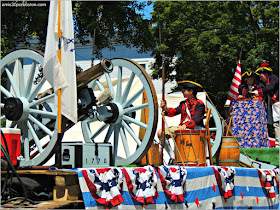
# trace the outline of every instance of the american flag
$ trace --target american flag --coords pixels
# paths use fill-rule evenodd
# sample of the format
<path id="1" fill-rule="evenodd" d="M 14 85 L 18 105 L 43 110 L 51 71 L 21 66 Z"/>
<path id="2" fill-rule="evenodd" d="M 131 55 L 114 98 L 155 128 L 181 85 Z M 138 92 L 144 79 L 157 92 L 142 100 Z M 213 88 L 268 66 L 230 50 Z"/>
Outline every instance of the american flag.
<path id="1" fill-rule="evenodd" d="M 227 97 L 227 99 L 231 101 L 231 102 L 235 100 L 236 100 L 236 99 L 238 95 L 238 88 L 241 83 L 241 56 L 240 56 L 235 72 L 230 88 L 229 93 Z"/>

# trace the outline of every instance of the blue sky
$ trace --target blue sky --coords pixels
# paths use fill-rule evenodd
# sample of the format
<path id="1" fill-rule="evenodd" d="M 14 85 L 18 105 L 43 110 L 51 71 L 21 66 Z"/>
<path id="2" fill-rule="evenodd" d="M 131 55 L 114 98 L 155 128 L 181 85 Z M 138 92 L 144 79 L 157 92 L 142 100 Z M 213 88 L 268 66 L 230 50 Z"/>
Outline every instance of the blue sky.
<path id="1" fill-rule="evenodd" d="M 152 15 L 150 14 L 153 10 L 153 4 L 150 5 L 145 7 L 144 10 L 144 19 L 151 19 L 152 17 Z M 146 2 L 147 4 L 147 1 L 138 1 L 141 2 Z M 141 13 L 143 13 L 142 10 Z"/>
<path id="2" fill-rule="evenodd" d="M 153 12 L 153 4 L 150 5 L 145 7 L 144 12 L 144 18 L 147 19 L 151 19 L 152 17 L 153 16 L 149 13 Z"/>

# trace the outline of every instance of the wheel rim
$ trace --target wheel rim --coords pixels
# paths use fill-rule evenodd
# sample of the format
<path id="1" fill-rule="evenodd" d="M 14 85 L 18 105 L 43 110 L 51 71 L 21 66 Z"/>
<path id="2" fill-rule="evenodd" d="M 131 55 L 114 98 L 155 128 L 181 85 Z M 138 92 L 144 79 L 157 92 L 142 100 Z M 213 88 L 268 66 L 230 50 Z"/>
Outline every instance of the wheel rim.
<path id="1" fill-rule="evenodd" d="M 210 134 L 213 133 L 214 133 L 215 137 L 216 138 L 210 137 L 210 139 L 212 146 L 211 152 L 213 157 L 215 156 L 220 146 L 222 138 L 223 131 L 223 127 L 218 113 L 214 106 L 208 101 L 207 102 L 207 108 L 210 109 L 211 109 L 211 117 L 213 120 L 215 124 L 215 127 L 211 127 L 209 128 Z"/>
<path id="2" fill-rule="evenodd" d="M 40 80 L 38 80 L 39 68 L 42 68 L 43 60 L 44 60 L 43 53 L 33 50 L 25 49 L 17 50 L 4 57 L 1 61 L 1 78 L 6 76 L 7 80 L 6 85 L 1 86 L 1 98 L 4 99 L 1 103 L 1 109 L 5 111 L 5 100 L 13 97 L 22 103 L 23 110 L 19 119 L 13 120 L 9 120 L 6 115 L 1 115 L 1 123 L 5 124 L 5 127 L 14 128 L 21 128 L 21 135 L 22 151 L 24 159 L 20 161 L 20 166 L 24 166 L 39 165 L 45 163 L 53 154 L 53 149 L 56 143 L 57 137 L 56 124 L 57 112 L 54 108 L 54 94 L 49 95 L 40 99 L 35 98 L 41 91 L 42 87 L 47 83 L 44 77 Z"/>
<path id="3" fill-rule="evenodd" d="M 152 82 L 145 70 L 138 64 L 130 59 L 117 58 L 111 60 L 114 66 L 113 72 L 109 74 L 105 73 L 104 78 L 100 78 L 88 85 L 93 88 L 98 87 L 97 89 L 101 91 L 107 86 L 113 94 L 114 98 L 111 102 L 115 104 L 118 108 L 118 117 L 115 122 L 111 123 L 101 122 L 94 122 L 89 118 L 83 121 L 82 122 L 82 129 L 85 141 L 89 143 L 96 142 L 112 142 L 114 153 L 115 165 L 128 165 L 141 159 L 146 153 L 153 141 L 156 130 L 158 116 L 158 109 L 156 93 Z M 147 125 L 141 122 L 141 112 L 146 108 L 148 108 L 148 120 Z M 142 104 L 142 93 L 146 91 L 148 103 Z M 144 128 L 145 132 L 144 136 L 141 141 L 138 135 L 140 128 Z M 116 87 L 113 86 L 113 75 L 115 74 L 117 81 Z M 123 78 L 127 78 L 127 83 L 125 86 L 122 82 Z M 132 93 L 132 88 L 137 85 L 137 91 Z M 102 79 L 106 80 L 105 86 L 102 82 Z M 135 83 L 138 78 L 141 82 Z M 130 114 L 135 113 L 135 118 Z"/>

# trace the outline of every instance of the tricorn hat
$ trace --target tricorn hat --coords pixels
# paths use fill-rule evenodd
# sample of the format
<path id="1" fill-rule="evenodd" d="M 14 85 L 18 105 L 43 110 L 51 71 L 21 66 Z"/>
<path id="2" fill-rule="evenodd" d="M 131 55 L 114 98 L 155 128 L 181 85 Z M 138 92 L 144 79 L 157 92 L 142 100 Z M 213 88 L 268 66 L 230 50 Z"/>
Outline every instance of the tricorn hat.
<path id="1" fill-rule="evenodd" d="M 185 81 L 181 81 L 177 83 L 179 88 L 186 89 L 190 88 L 192 89 L 199 90 L 203 89 L 203 86 L 197 83 L 192 81 L 184 80 Z"/>
<path id="2" fill-rule="evenodd" d="M 247 71 L 246 72 L 242 74 L 242 78 L 244 79 L 251 78 L 249 77 L 255 78 L 256 77 L 256 73 L 255 72 L 251 72 Z"/>
<path id="3" fill-rule="evenodd" d="M 259 68 L 254 72 L 258 75 L 261 73 L 271 73 L 272 71 L 272 69 L 270 68 L 268 63 L 267 62 L 263 62 Z"/>

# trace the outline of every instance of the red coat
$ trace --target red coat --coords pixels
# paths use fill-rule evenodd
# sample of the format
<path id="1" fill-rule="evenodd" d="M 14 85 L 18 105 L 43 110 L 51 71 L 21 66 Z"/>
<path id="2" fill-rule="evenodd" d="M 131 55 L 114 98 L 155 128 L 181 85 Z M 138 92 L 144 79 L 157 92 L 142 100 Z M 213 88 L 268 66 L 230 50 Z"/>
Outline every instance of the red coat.
<path id="1" fill-rule="evenodd" d="M 168 108 L 170 112 L 165 114 L 169 117 L 172 117 L 176 115 L 181 114 L 181 120 L 179 125 L 181 125 L 185 124 L 187 127 L 188 128 L 193 128 L 196 126 L 204 126 L 203 123 L 204 116 L 205 112 L 205 106 L 203 102 L 203 101 L 200 100 L 195 98 L 192 98 L 189 102 L 187 98 L 185 101 L 180 102 L 180 105 L 176 108 Z M 186 104 L 191 114 L 191 118 L 189 121 L 185 122 L 184 122 L 187 116 L 186 108 Z"/>

